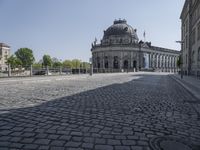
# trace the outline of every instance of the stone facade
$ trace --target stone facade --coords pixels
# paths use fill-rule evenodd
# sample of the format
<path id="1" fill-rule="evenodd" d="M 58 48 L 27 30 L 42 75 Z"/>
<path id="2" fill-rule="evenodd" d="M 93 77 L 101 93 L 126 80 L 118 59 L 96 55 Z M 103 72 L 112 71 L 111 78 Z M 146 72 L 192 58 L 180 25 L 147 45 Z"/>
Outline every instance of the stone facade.
<path id="1" fill-rule="evenodd" d="M 7 59 L 10 55 L 10 46 L 7 45 L 3 43 L 0 43 L 0 71 L 7 71 L 8 69 L 8 65 L 6 63 Z"/>
<path id="2" fill-rule="evenodd" d="M 177 67 L 176 63 L 180 52 L 174 50 L 153 46 L 152 46 L 150 42 L 146 42 L 140 41 L 137 35 L 137 30 L 132 28 L 131 26 L 127 24 L 126 20 L 115 20 L 113 25 L 108 28 L 104 33 L 103 38 L 98 45 L 96 39 L 92 46 L 92 58 L 93 68 L 101 72 L 112 71 L 120 71 L 127 70 L 131 71 L 138 70 L 146 70 L 166 72 L 177 72 Z"/>
<path id="3" fill-rule="evenodd" d="M 182 65 L 184 73 L 187 75 L 187 74 L 196 75 L 200 76 L 200 1 L 198 0 L 185 0 L 185 2 L 180 18 L 182 22 Z"/>

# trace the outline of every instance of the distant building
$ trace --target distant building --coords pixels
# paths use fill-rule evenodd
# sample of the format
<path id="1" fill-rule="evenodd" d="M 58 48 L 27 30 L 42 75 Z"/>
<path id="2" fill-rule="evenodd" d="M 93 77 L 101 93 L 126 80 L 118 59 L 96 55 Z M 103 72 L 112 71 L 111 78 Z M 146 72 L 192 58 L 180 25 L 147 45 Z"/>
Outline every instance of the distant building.
<path id="1" fill-rule="evenodd" d="M 108 29 L 104 31 L 104 35 L 102 39 L 98 45 L 96 38 L 93 44 L 92 42 L 92 49 L 91 47 L 93 68 L 100 72 L 115 71 L 117 72 L 123 70 L 147 70 L 165 72 L 177 72 L 177 60 L 180 52 L 175 50 L 164 48 L 153 46 L 152 47 L 151 42 L 147 42 L 139 41 L 137 34 L 137 30 L 128 25 L 126 20 L 115 20 L 113 24 Z M 145 38 L 145 31 L 144 36 Z"/>
<path id="2" fill-rule="evenodd" d="M 7 45 L 3 43 L 0 43 L 0 71 L 7 71 L 8 69 L 8 65 L 6 63 L 8 57 L 9 59 L 10 53 L 10 46 Z"/>
<path id="3" fill-rule="evenodd" d="M 185 74 L 198 75 L 200 75 L 200 0 L 185 0 L 185 2 L 180 18 L 182 22 L 182 56 L 183 70 Z"/>

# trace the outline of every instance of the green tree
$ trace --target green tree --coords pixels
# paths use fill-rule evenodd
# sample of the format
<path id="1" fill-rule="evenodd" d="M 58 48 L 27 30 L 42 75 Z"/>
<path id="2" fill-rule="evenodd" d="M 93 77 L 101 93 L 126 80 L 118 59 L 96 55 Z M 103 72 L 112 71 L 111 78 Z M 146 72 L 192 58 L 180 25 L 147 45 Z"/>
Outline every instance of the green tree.
<path id="1" fill-rule="evenodd" d="M 62 66 L 65 68 L 72 68 L 72 64 L 71 60 L 65 60 L 64 62 L 63 60 Z"/>
<path id="2" fill-rule="evenodd" d="M 16 57 L 21 61 L 22 66 L 26 68 L 29 67 L 31 66 L 29 65 L 32 65 L 35 59 L 33 53 L 34 52 L 30 49 L 28 48 L 22 48 L 18 49 L 15 53 Z"/>
<path id="3" fill-rule="evenodd" d="M 63 66 L 62 65 L 62 64 L 59 60 L 59 59 L 54 57 L 53 59 L 52 57 L 52 64 L 54 65 L 51 65 L 55 68 Z"/>
<path id="4" fill-rule="evenodd" d="M 48 55 L 44 55 L 43 58 L 43 66 L 47 67 L 48 66 L 52 66 L 52 60 L 50 56 Z"/>
<path id="5" fill-rule="evenodd" d="M 11 67 L 11 69 L 14 69 L 22 65 L 21 59 L 20 61 L 15 55 L 11 55 L 7 60 L 7 65 L 8 63 Z"/>
<path id="6" fill-rule="evenodd" d="M 86 62 L 82 62 L 81 65 L 83 69 L 89 69 L 90 67 L 90 63 Z"/>
<path id="7" fill-rule="evenodd" d="M 78 59 L 74 59 L 70 62 L 72 63 L 72 68 L 75 69 L 79 68 L 81 63 L 82 62 Z"/>
<path id="8" fill-rule="evenodd" d="M 179 56 L 177 60 L 177 64 L 178 68 L 181 68 L 182 60 L 181 61 L 181 56 Z"/>
<path id="9" fill-rule="evenodd" d="M 42 63 L 36 62 L 38 63 L 34 63 L 33 66 L 34 69 L 41 69 L 42 67 Z"/>
<path id="10" fill-rule="evenodd" d="M 62 65 L 62 63 L 60 62 L 54 62 L 53 65 L 54 68 L 61 67 Z"/>

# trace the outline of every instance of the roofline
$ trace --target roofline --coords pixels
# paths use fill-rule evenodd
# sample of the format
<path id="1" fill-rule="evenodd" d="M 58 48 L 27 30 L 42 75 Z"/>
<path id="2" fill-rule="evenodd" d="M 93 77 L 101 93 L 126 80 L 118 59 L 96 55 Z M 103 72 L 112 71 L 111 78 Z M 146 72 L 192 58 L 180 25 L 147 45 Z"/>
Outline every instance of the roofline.
<path id="1" fill-rule="evenodd" d="M 4 43 L 0 43 L 0 47 L 3 47 L 10 48 L 10 46 Z"/>

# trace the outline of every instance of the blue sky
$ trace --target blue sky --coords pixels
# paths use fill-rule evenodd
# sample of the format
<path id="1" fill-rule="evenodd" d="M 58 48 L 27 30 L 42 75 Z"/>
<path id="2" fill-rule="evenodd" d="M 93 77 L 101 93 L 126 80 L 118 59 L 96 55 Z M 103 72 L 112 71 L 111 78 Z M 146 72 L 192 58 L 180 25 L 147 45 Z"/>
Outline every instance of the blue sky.
<path id="1" fill-rule="evenodd" d="M 174 42 L 181 39 L 181 22 L 179 18 L 185 0 L 0 0 L 0 42 L 3 42 L 11 46 L 12 54 L 18 49 L 22 47 L 27 47 L 33 50 L 36 60 L 41 59 L 44 54 L 48 54 L 52 57 L 56 57 L 63 60 L 77 58 L 87 62 L 91 56 L 90 47 L 96 36 L 99 42 L 103 35 L 103 30 L 106 30 L 111 24 L 112 26 L 114 20 L 119 18 L 126 19 L 128 23 L 135 29 L 136 27 L 139 38 L 143 40 L 143 32 L 146 31 L 146 40 L 152 42 L 152 45 L 175 49 L 179 50 L 181 46 Z"/>

